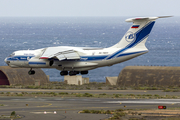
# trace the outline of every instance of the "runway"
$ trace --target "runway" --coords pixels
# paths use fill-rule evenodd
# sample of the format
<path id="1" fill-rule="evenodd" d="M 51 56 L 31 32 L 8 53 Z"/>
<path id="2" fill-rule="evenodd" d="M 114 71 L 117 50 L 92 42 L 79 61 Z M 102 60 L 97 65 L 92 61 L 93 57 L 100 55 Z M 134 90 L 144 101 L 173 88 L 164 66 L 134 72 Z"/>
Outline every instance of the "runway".
<path id="1" fill-rule="evenodd" d="M 159 104 L 160 105 L 164 105 L 168 107 L 166 108 L 175 107 L 180 107 L 180 100 L 178 99 L 116 99 L 110 98 L 112 99 L 98 98 L 72 98 L 50 97 L 43 97 L 39 98 L 25 97 L 0 97 L 0 104 L 3 104 L 3 106 L 0 106 L 0 115 L 10 115 L 11 112 L 14 111 L 18 114 L 22 116 L 23 116 L 22 120 L 37 119 L 50 120 L 48 119 L 59 120 L 85 120 L 83 119 L 90 120 L 97 120 L 104 119 L 110 117 L 110 115 L 100 114 L 87 114 L 83 113 L 79 114 L 78 112 L 85 109 L 92 110 L 99 110 L 104 109 L 102 110 L 121 109 L 157 109 Z"/>

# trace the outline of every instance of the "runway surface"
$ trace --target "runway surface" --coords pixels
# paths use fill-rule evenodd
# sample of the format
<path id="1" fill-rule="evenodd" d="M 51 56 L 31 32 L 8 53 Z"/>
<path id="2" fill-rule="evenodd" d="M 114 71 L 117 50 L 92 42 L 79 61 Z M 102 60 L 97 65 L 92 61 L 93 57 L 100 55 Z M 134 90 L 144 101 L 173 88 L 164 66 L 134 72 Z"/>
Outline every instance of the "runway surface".
<path id="1" fill-rule="evenodd" d="M 102 110 L 119 109 L 157 109 L 159 104 L 160 105 L 164 105 L 168 107 L 166 108 L 175 107 L 180 107 L 180 100 L 178 99 L 119 99 L 91 98 L 72 98 L 50 97 L 43 97 L 39 98 L 25 97 L 9 97 L 5 96 L 7 97 L 0 97 L 0 104 L 2 104 L 5 106 L 0 106 L 0 115 L 10 115 L 11 112 L 14 111 L 18 114 L 24 117 L 21 119 L 24 120 L 34 119 L 35 120 L 40 119 L 47 120 L 51 119 L 56 120 L 87 120 L 97 120 L 104 119 L 110 117 L 110 115 L 100 114 L 87 114 L 83 113 L 79 114 L 78 112 L 85 109 L 92 110 L 99 110 L 104 109 Z"/>

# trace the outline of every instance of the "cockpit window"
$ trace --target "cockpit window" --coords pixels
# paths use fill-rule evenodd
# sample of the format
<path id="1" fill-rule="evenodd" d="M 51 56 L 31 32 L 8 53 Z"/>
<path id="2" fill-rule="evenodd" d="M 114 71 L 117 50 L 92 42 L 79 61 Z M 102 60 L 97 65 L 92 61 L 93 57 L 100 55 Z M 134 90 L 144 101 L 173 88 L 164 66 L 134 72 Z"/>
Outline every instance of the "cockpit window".
<path id="1" fill-rule="evenodd" d="M 15 53 L 12 53 L 12 54 L 7 57 L 11 57 L 15 55 Z"/>

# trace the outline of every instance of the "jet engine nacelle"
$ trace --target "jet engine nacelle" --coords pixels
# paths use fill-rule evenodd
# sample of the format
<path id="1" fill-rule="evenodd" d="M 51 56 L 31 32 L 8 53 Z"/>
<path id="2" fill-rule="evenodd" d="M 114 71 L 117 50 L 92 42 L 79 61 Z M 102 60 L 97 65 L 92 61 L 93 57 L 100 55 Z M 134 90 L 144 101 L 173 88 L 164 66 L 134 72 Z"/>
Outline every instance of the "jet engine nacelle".
<path id="1" fill-rule="evenodd" d="M 47 68 L 52 66 L 54 62 L 54 60 L 49 60 L 41 59 L 35 58 L 37 59 L 30 59 L 28 65 L 29 63 L 29 66 L 34 68 L 37 67 Z"/>

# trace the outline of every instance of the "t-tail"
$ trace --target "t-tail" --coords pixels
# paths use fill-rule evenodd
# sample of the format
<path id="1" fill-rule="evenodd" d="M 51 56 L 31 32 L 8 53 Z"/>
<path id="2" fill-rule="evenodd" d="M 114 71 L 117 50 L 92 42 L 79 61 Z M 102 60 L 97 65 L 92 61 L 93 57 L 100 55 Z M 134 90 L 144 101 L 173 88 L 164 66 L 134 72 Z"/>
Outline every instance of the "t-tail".
<path id="1" fill-rule="evenodd" d="M 159 17 L 144 17 L 134 18 L 126 19 L 126 22 L 133 22 L 133 24 L 130 28 L 125 34 L 123 37 L 118 43 L 111 47 L 109 48 L 121 48 L 115 53 L 114 53 L 106 58 L 107 59 L 115 58 L 121 56 L 121 54 L 126 53 L 133 53 L 148 52 L 148 50 L 145 45 L 145 43 L 155 23 L 155 20 L 159 18 L 163 18 L 170 17 L 172 16 L 161 16 Z"/>

